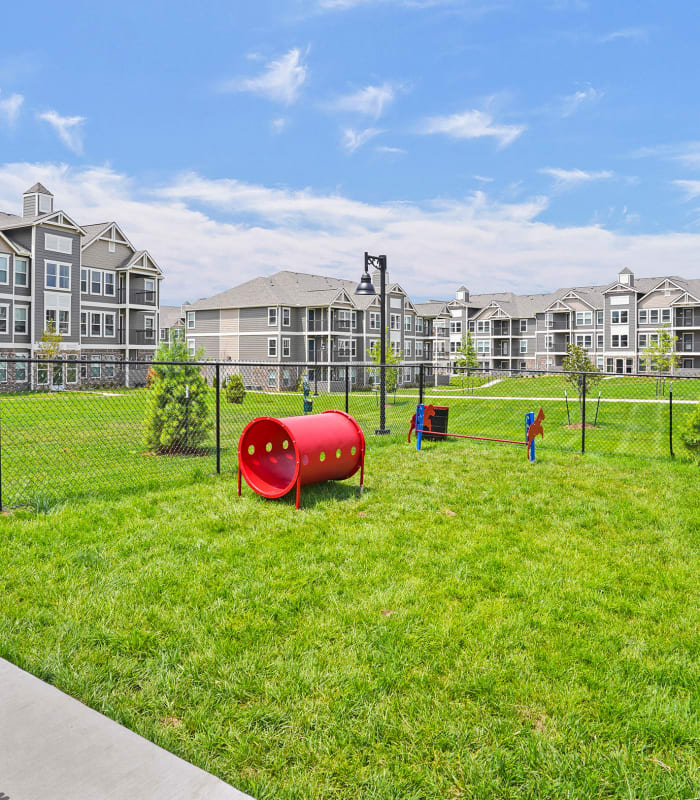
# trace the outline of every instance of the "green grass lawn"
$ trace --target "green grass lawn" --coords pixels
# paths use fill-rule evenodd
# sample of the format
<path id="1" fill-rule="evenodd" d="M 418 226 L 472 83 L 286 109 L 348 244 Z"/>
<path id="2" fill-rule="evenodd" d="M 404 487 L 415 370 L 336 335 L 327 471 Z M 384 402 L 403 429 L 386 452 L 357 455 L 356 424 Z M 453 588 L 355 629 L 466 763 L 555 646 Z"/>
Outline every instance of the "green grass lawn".
<path id="1" fill-rule="evenodd" d="M 144 440 L 148 390 L 131 390 L 110 394 L 73 392 L 3 396 L 1 400 L 3 501 L 6 507 L 26 503 L 38 510 L 66 497 L 93 497 L 117 487 L 124 491 L 168 486 L 215 472 L 215 435 L 213 426 L 203 450 L 189 456 L 156 457 L 147 450 Z M 506 399 L 452 396 L 442 400 L 442 387 L 426 388 L 426 401 L 449 405 L 451 432 L 514 439 L 524 438 L 524 413 L 543 407 L 546 415 L 544 440 L 538 440 L 538 451 L 543 458 L 550 451 L 581 451 L 581 430 L 570 427 L 565 404 L 559 400 Z M 596 428 L 586 431 L 586 452 L 635 456 L 644 459 L 669 460 L 668 403 L 601 403 Z M 249 392 L 241 406 L 221 402 L 221 471 L 230 472 L 236 470 L 238 437 L 247 422 L 259 415 L 286 416 L 302 413 L 301 394 Z M 418 397 L 399 394 L 388 399 L 387 422 L 395 442 L 405 440 Z M 350 396 L 349 408 L 370 438 L 379 424 L 378 399 L 373 393 L 357 392 Z M 674 412 L 674 450 L 679 458 L 683 456 L 679 432 L 694 405 L 677 403 Z M 314 413 L 331 408 L 344 409 L 344 394 L 322 394 L 314 399 Z M 571 424 L 580 423 L 579 405 L 575 400 L 570 401 Z M 586 409 L 589 424 L 595 420 L 596 404 L 592 399 Z M 210 416 L 214 419 L 214 390 L 209 394 Z M 546 385 L 550 378 L 535 379 Z"/>
<path id="2" fill-rule="evenodd" d="M 542 448 L 541 460 L 529 466 L 521 450 L 462 441 L 427 443 L 421 454 L 398 440 L 373 439 L 368 453 L 367 491 L 359 498 L 356 480 L 303 489 L 303 510 L 295 511 L 292 498 L 270 503 L 247 490 L 239 501 L 232 476 L 211 477 L 206 469 L 194 483 L 152 491 L 111 492 L 90 501 L 54 505 L 41 515 L 22 508 L 0 519 L 1 564 L 0 655 L 261 800 L 475 798 L 697 798 L 700 784 L 699 469 L 685 463 L 580 455 Z"/>

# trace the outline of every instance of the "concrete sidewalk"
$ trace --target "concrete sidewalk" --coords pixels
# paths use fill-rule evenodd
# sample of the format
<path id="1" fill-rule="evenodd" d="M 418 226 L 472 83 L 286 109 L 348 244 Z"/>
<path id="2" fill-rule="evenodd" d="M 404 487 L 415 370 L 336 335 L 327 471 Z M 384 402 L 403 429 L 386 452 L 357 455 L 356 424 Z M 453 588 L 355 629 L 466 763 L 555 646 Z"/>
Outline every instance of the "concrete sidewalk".
<path id="1" fill-rule="evenodd" d="M 0 799 L 5 800 L 124 800 L 252 800 L 251 798 L 213 776 L 182 760 L 0 658 Z"/>

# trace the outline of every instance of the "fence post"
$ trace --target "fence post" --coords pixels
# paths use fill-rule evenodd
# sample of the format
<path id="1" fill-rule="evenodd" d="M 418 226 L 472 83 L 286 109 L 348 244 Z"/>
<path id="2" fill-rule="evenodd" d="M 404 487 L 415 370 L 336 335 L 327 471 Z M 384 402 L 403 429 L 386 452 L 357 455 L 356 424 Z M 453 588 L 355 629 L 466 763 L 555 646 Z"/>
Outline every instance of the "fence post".
<path id="1" fill-rule="evenodd" d="M 673 382 L 671 381 L 669 388 L 669 440 L 670 454 L 671 458 L 674 458 L 673 443 Z"/>
<path id="2" fill-rule="evenodd" d="M 581 450 L 582 454 L 585 454 L 586 418 L 586 374 L 584 373 L 580 376 L 582 379 L 582 392 L 581 415 Z"/>
<path id="3" fill-rule="evenodd" d="M 217 474 L 220 474 L 220 396 L 220 365 L 217 361 L 215 368 L 216 396 L 216 470 Z"/>
<path id="4" fill-rule="evenodd" d="M 419 369 L 419 405 L 422 405 L 424 400 L 424 364 L 420 362 Z"/>
<path id="5" fill-rule="evenodd" d="M 345 373 L 345 412 L 349 414 L 349 402 L 350 380 L 350 368 L 347 364 L 344 371 Z"/>

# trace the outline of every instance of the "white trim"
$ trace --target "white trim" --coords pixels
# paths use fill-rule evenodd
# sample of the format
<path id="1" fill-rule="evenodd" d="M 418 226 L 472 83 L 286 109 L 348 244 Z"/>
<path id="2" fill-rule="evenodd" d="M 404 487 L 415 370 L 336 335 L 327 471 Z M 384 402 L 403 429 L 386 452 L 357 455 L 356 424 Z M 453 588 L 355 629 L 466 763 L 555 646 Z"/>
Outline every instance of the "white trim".
<path id="1" fill-rule="evenodd" d="M 0 308 L 6 309 L 6 314 L 4 322 L 5 322 L 5 330 L 0 330 L 0 334 L 4 335 L 8 335 L 10 332 L 10 312 L 9 314 L 10 304 L 8 303 L 0 303 Z"/>
<path id="2" fill-rule="evenodd" d="M 58 291 L 71 292 L 72 276 L 71 272 L 73 264 L 67 262 L 63 262 L 53 259 L 44 259 L 45 270 L 44 273 L 44 288 L 54 291 Z M 54 264 L 58 267 L 56 276 L 57 284 L 60 283 L 60 267 L 68 267 L 68 287 L 50 286 L 47 281 L 47 268 L 49 263 Z"/>
<path id="3" fill-rule="evenodd" d="M 29 288 L 30 271 L 29 262 L 29 258 L 23 256 L 19 256 L 15 255 L 14 261 L 13 278 L 13 288 Z M 24 262 L 26 266 L 26 283 L 22 284 L 17 284 L 17 266 L 19 262 Z"/>
<path id="4" fill-rule="evenodd" d="M 6 262 L 6 270 L 7 280 L 3 281 L 0 281 L 0 285 L 8 285 L 8 287 L 10 283 L 11 261 L 11 254 L 0 253 L 0 259 L 5 260 Z"/>

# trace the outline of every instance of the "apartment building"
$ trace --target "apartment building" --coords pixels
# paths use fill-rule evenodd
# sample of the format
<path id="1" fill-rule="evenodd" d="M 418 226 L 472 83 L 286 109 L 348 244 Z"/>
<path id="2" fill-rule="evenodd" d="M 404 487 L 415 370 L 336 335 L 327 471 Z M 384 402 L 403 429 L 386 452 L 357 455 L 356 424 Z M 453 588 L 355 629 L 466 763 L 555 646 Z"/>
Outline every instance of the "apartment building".
<path id="1" fill-rule="evenodd" d="M 570 343 L 583 347 L 597 368 L 608 373 L 624 374 L 646 371 L 648 367 L 641 355 L 660 327 L 667 325 L 672 335 L 678 337 L 677 347 L 681 374 L 694 374 L 700 371 L 700 279 L 689 280 L 674 276 L 636 278 L 630 269 L 624 268 L 612 284 L 601 286 L 567 287 L 548 294 L 532 295 L 515 295 L 511 293 L 472 295 L 463 286 L 457 291 L 455 299 L 448 304 L 451 316 L 450 348 L 454 354 L 465 331 L 471 332 L 480 365 L 487 368 L 518 370 L 533 369 L 560 370 Z"/>
<path id="2" fill-rule="evenodd" d="M 173 339 L 178 340 L 185 340 L 185 322 L 186 310 L 190 304 L 186 302 L 181 306 L 161 305 L 159 309 L 159 318 L 160 322 L 159 331 L 159 341 L 167 346 Z"/>
<path id="3" fill-rule="evenodd" d="M 198 300 L 186 309 L 185 333 L 191 353 L 202 352 L 207 359 L 282 364 L 282 370 L 260 367 L 252 371 L 250 381 L 256 385 L 284 388 L 297 384 L 299 369 L 290 365 L 304 363 L 310 379 L 332 387 L 344 381 L 346 368 L 353 385 L 370 383 L 374 374 L 355 365 L 371 360 L 374 348 L 380 346 L 380 298 L 354 295 L 357 282 L 288 271 L 282 271 L 267 277 L 259 277 L 209 298 Z M 445 303 L 413 304 L 401 286 L 388 280 L 386 318 L 390 347 L 403 356 L 402 381 L 411 382 L 417 379 L 418 364 L 434 359 L 437 323 L 450 321 Z"/>
<path id="4" fill-rule="evenodd" d="M 141 370 L 132 372 L 108 362 L 112 360 L 151 360 L 157 341 L 159 296 L 163 273 L 147 250 L 137 250 L 116 221 L 81 225 L 65 211 L 54 208 L 54 195 L 38 182 L 25 192 L 22 199 L 22 215 L 0 211 L 0 390 L 71 387 L 79 384 L 134 383 L 142 379 Z M 42 332 L 51 327 L 60 334 L 60 356 L 64 363 L 32 369 L 25 363 L 3 361 L 2 357 L 35 357 L 39 351 Z M 71 363 L 78 359 L 89 359 L 90 364 L 78 365 Z"/>
<path id="5" fill-rule="evenodd" d="M 507 370 L 561 370 L 569 342 L 583 347 L 600 370 L 610 373 L 631 373 L 647 369 L 641 354 L 663 324 L 679 339 L 680 372 L 690 374 L 700 373 L 700 281 L 671 276 L 638 279 L 625 267 L 610 285 L 569 287 L 543 294 L 521 295 L 502 293 L 471 295 L 466 286 L 460 286 L 453 299 L 413 303 L 399 284 L 388 281 L 386 317 L 392 349 L 403 354 L 402 382 L 416 381 L 418 364 L 425 364 L 427 380 L 446 381 L 464 334 L 471 332 L 480 367 Z M 185 315 L 185 335 L 192 354 L 201 348 L 206 358 L 236 361 L 307 364 L 310 376 L 331 385 L 343 380 L 346 362 L 353 383 L 365 383 L 374 377 L 352 365 L 369 360 L 379 341 L 379 297 L 355 296 L 356 282 L 285 271 L 253 280 L 187 307 Z M 259 367 L 255 383 L 266 386 L 290 386 L 297 380 L 298 370 Z"/>

